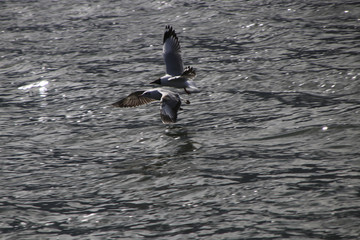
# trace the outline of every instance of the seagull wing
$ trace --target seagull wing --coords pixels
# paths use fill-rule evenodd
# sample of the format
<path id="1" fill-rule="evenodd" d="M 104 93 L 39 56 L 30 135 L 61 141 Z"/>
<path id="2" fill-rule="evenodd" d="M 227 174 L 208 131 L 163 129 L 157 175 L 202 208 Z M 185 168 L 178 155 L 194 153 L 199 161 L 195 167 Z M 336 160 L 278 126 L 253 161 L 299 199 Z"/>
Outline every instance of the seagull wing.
<path id="1" fill-rule="evenodd" d="M 176 34 L 174 29 L 170 26 L 166 26 L 166 28 L 163 39 L 163 55 L 166 66 L 166 73 L 173 76 L 177 76 L 182 74 L 183 72 L 183 62 L 181 56 L 180 45 Z"/>
<path id="2" fill-rule="evenodd" d="M 120 100 L 112 104 L 113 106 L 118 107 L 134 107 L 149 103 L 157 100 L 150 98 L 142 96 L 142 93 L 143 95 L 144 91 L 137 91 L 132 93 L 123 99 Z"/>
<path id="3" fill-rule="evenodd" d="M 195 69 L 193 67 L 187 66 L 181 76 L 187 78 L 195 78 L 196 74 Z"/>
<path id="4" fill-rule="evenodd" d="M 171 77 L 167 80 L 170 82 L 184 82 L 189 80 L 187 79 L 192 79 L 196 77 L 196 73 L 193 67 L 187 66 L 184 71 L 181 75 L 172 77 Z"/>
<path id="5" fill-rule="evenodd" d="M 171 95 L 165 95 L 162 97 L 162 101 L 161 105 L 160 112 L 161 119 L 163 123 L 175 123 L 177 119 L 177 113 L 180 107 L 181 103 L 181 101 L 179 95 L 176 94 L 176 95 L 169 96 Z"/>
<path id="6" fill-rule="evenodd" d="M 190 93 L 199 93 L 200 91 L 200 90 L 196 85 L 194 81 L 187 81 L 187 85 L 189 86 L 186 87 L 186 91 Z"/>

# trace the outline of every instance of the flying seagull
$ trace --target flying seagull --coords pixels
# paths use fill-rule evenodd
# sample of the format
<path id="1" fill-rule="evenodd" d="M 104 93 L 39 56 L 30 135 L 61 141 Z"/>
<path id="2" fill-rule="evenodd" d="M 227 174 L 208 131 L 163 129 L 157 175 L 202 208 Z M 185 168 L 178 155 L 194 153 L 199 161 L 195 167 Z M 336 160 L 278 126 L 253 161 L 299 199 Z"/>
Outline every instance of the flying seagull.
<path id="1" fill-rule="evenodd" d="M 181 102 L 180 98 L 178 94 L 171 91 L 164 90 L 162 89 L 156 88 L 151 90 L 141 91 L 137 91 L 132 93 L 123 99 L 116 102 L 112 105 L 116 107 L 134 107 L 149 103 L 157 100 L 161 102 L 160 109 L 160 115 L 161 119 L 164 124 L 175 123 L 177 119 L 177 113 L 180 108 Z"/>
<path id="2" fill-rule="evenodd" d="M 150 83 L 156 84 L 178 88 L 183 88 L 187 94 L 199 92 L 199 90 L 191 79 L 195 78 L 196 74 L 195 70 L 189 66 L 184 69 L 181 54 L 179 41 L 174 29 L 167 24 L 163 39 L 163 55 L 166 66 L 166 75 Z"/>

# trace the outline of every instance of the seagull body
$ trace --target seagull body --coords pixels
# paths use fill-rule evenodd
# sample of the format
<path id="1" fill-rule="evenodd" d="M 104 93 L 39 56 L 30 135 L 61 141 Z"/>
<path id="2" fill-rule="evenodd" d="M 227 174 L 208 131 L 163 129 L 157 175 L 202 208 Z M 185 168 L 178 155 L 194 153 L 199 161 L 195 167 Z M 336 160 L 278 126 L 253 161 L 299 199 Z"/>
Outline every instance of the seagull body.
<path id="1" fill-rule="evenodd" d="M 166 66 L 166 75 L 152 82 L 151 83 L 178 88 L 183 88 L 187 94 L 199 92 L 199 90 L 191 79 L 195 78 L 196 74 L 195 70 L 189 66 L 184 69 L 181 54 L 179 41 L 174 29 L 170 26 L 166 26 L 166 28 L 163 39 L 163 55 Z"/>
<path id="2" fill-rule="evenodd" d="M 134 107 L 149 103 L 155 101 L 160 101 L 161 105 L 160 106 L 160 115 L 161 119 L 164 124 L 175 123 L 177 119 L 177 113 L 180 108 L 181 102 L 180 98 L 178 94 L 173 92 L 157 88 L 144 91 L 137 91 L 132 93 L 126 97 L 111 105 L 118 107 Z"/>

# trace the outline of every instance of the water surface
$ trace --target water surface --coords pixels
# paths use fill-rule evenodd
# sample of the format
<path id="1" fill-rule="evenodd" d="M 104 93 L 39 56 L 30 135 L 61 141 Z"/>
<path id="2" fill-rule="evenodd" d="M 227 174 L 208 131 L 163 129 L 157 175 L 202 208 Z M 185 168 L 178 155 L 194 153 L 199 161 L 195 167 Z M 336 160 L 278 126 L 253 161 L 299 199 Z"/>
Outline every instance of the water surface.
<path id="1" fill-rule="evenodd" d="M 141 1 L 39 1 L 1 1 L 0 68 L 0 145 L 1 168 L 0 183 L 1 235 L 4 239 L 355 239 L 359 237 L 360 199 L 359 175 L 360 105 L 359 4 L 355 1 L 334 1 L 321 2 L 283 1 L 276 3 L 260 1 L 156 1 L 149 3 Z M 175 125 L 161 124 L 158 103 L 131 109 L 112 108 L 110 104 L 134 91 L 154 87 L 148 84 L 165 73 L 161 53 L 162 35 L 166 24 L 170 24 L 177 30 L 185 64 L 195 67 L 197 74 L 196 83 L 203 92 L 188 96 L 179 90 L 182 97 L 191 101 L 190 105 L 184 105 Z"/>

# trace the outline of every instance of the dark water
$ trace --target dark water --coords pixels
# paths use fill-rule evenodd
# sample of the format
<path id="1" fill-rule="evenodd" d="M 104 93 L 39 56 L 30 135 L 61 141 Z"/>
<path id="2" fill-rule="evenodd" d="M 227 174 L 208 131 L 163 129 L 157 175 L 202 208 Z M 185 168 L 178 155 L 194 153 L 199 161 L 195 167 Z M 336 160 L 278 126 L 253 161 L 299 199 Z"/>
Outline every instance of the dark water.
<path id="1" fill-rule="evenodd" d="M 360 3 L 356 1 L 152 1 L 12 1 L 0 1 L 0 130 L 0 158 L 1 164 L 0 185 L 0 239 L 359 239 L 360 229 L 360 114 Z M 109 105 L 133 91 L 151 87 L 148 83 L 163 75 L 164 67 L 161 52 L 162 35 L 166 24 L 173 25 L 179 36 L 185 64 L 194 66 L 198 74 L 196 81 L 202 92 L 190 96 L 191 104 L 183 106 L 176 124 L 169 126 L 161 124 L 158 104 L 131 109 L 113 109 Z"/>

